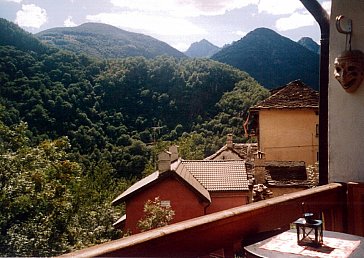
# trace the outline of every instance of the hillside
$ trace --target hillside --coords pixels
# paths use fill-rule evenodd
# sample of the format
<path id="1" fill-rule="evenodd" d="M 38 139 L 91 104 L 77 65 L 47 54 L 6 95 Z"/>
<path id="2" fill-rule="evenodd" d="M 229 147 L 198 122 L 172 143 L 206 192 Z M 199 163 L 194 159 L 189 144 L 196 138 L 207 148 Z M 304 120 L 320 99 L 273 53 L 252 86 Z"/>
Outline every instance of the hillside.
<path id="1" fill-rule="evenodd" d="M 209 58 L 220 50 L 220 48 L 214 45 L 205 39 L 201 40 L 202 41 L 192 43 L 190 47 L 184 52 L 187 56 L 191 57 L 202 58 Z"/>
<path id="2" fill-rule="evenodd" d="M 298 43 L 303 46 L 315 53 L 319 54 L 320 49 L 320 45 L 319 45 L 312 39 L 308 37 L 303 37 L 296 43 Z"/>
<path id="3" fill-rule="evenodd" d="M 21 50 L 26 50 L 33 51 L 39 53 L 43 53 L 49 49 L 37 39 L 33 37 L 33 35 L 27 32 L 15 24 L 6 20 L 7 19 L 0 18 L 0 45 L 12 45 L 17 48 Z"/>
<path id="4" fill-rule="evenodd" d="M 244 141 L 242 125 L 246 117 L 248 108 L 266 97 L 268 92 L 246 73 L 225 64 L 206 59 L 181 59 L 165 56 L 149 59 L 142 57 L 130 57 L 112 60 L 101 60 L 44 45 L 36 38 L 10 22 L 3 20 L 0 25 L 0 31 L 12 31 L 11 40 L 4 40 L 4 34 L 0 34 L 0 155 L 1 159 L 0 174 L 0 205 L 2 209 L 0 220 L 0 257 L 51 257 L 121 237 L 122 233 L 111 226 L 123 212 L 123 207 L 111 207 L 111 201 L 135 181 L 154 171 L 156 155 L 172 143 L 177 144 L 182 158 L 200 159 L 213 153 L 225 143 L 225 136 L 229 133 L 234 133 L 237 140 Z"/>
<path id="5" fill-rule="evenodd" d="M 269 29 L 263 28 L 259 28 L 249 33 L 243 38 L 224 48 L 213 56 L 212 59 L 231 65 L 249 73 L 253 77 L 262 85 L 269 89 L 284 85 L 292 80 L 300 79 L 307 84 L 318 90 L 319 76 L 319 55 L 314 53 L 297 43 L 285 37 L 284 37 Z"/>
<path id="6" fill-rule="evenodd" d="M 1 26 L 17 28 L 12 36 L 14 40 L 0 46 L 1 59 L 0 64 L 1 71 L 0 82 L 0 102 L 5 108 L 0 117 L 7 125 L 14 125 L 22 121 L 27 122 L 35 142 L 45 139 L 67 136 L 76 152 L 82 155 L 89 155 L 95 151 L 104 151 L 123 146 L 128 149 L 133 144 L 140 144 L 144 146 L 152 142 L 155 136 L 152 128 L 158 125 L 160 129 L 158 135 L 159 139 L 171 141 L 175 141 L 185 133 L 202 132 L 205 140 L 213 143 L 202 155 L 209 155 L 219 147 L 215 144 L 223 139 L 229 131 L 243 136 L 241 124 L 243 118 L 239 115 L 247 110 L 250 106 L 268 93 L 246 73 L 227 65 L 208 59 L 180 59 L 166 56 L 150 59 L 142 57 L 131 57 L 109 61 L 93 60 L 84 55 L 77 55 L 71 52 L 43 46 L 36 38 L 22 30 L 12 23 L 5 21 Z M 116 175 L 120 177 L 140 176 L 148 162 L 148 152 L 128 156 L 128 161 L 113 163 Z M 42 46 L 46 50 L 41 55 L 33 51 L 33 44 Z M 232 106 L 234 96 L 240 96 L 238 102 Z M 138 155 L 138 165 L 131 162 Z M 19 43 L 17 39 L 22 40 L 21 49 L 17 47 Z M 124 150 L 124 154 L 130 151 Z"/>
<path id="7" fill-rule="evenodd" d="M 185 56 L 184 54 L 173 48 L 166 43 L 146 35 L 126 31 L 113 26 L 99 23 L 86 23 L 75 27 L 63 27 L 50 29 L 37 33 L 36 36 L 43 42 L 56 46 L 60 48 L 78 53 L 82 53 L 100 58 L 120 58 L 134 56 L 142 56 L 148 58 L 153 58 L 157 56 L 164 55 L 180 58 Z"/>

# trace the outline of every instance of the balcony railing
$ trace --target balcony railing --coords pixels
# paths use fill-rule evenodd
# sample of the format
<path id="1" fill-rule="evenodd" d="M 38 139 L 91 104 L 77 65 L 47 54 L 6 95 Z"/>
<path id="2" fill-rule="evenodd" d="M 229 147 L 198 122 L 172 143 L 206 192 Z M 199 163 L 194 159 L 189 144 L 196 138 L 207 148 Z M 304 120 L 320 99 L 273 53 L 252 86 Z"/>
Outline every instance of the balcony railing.
<path id="1" fill-rule="evenodd" d="M 302 202 L 306 210 L 318 214 L 323 213 L 325 229 L 344 232 L 346 228 L 346 189 L 342 184 L 332 183 L 326 185 L 242 206 L 203 216 L 131 236 L 63 255 L 63 257 L 71 256 L 76 257 L 114 256 L 131 257 L 171 257 L 175 256 L 194 257 L 206 255 L 218 249 L 223 249 L 226 257 L 232 256 L 235 243 L 248 240 L 258 234 L 280 228 L 287 228 L 291 222 L 302 216 Z"/>

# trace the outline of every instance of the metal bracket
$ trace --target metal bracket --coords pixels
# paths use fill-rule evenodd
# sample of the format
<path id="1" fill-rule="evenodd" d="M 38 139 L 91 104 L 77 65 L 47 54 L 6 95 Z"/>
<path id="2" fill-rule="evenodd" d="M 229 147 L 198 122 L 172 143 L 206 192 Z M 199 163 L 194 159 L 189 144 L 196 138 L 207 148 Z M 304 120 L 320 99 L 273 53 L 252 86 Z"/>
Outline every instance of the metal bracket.
<path id="1" fill-rule="evenodd" d="M 345 17 L 346 16 L 341 15 L 336 17 L 336 28 L 338 31 L 339 32 L 345 34 L 351 34 L 352 32 L 352 20 Z M 346 20 L 346 24 L 345 29 L 343 29 L 342 24 L 342 20 Z"/>

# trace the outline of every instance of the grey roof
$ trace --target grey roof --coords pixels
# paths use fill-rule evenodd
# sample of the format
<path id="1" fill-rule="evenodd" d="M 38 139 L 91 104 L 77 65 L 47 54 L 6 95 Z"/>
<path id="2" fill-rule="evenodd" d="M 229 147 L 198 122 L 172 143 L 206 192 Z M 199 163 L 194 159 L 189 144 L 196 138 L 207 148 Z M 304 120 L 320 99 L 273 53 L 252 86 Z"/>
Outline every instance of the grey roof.
<path id="1" fill-rule="evenodd" d="M 318 108 L 319 102 L 319 92 L 311 88 L 302 82 L 297 80 L 287 84 L 287 85 L 276 90 L 272 91 L 272 95 L 266 99 L 262 101 L 256 105 L 250 108 L 251 110 L 268 109 L 276 109 L 289 108 L 293 109 L 300 108 Z"/>
<path id="2" fill-rule="evenodd" d="M 258 146 L 257 143 L 233 143 L 233 147 L 229 148 L 226 144 L 213 154 L 205 158 L 204 160 L 216 160 L 216 158 L 224 158 L 224 160 L 230 160 L 229 156 L 234 156 L 229 153 L 234 153 L 240 158 L 244 160 L 246 160 L 247 159 L 249 154 L 253 154 L 254 153 L 258 150 Z M 227 155 L 222 155 L 225 153 Z"/>
<path id="3" fill-rule="evenodd" d="M 268 186 L 287 186 L 285 187 L 294 186 L 301 186 L 306 187 L 310 186 L 310 182 L 308 180 L 306 171 L 305 162 L 303 161 L 266 161 L 258 166 L 256 163 L 256 167 L 261 166 L 259 167 L 264 167 L 265 171 L 265 176 L 266 182 Z"/>

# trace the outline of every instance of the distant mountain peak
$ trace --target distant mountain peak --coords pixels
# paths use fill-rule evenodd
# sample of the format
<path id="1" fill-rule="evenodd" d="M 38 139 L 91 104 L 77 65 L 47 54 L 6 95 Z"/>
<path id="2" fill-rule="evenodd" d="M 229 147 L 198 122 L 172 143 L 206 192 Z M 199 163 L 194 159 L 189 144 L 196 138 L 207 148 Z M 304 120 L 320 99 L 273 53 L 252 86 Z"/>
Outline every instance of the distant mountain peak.
<path id="1" fill-rule="evenodd" d="M 164 55 L 180 58 L 185 57 L 185 55 L 176 49 L 166 43 L 147 35 L 126 31 L 111 25 L 100 23 L 91 23 L 85 23 L 75 27 L 60 27 L 46 30 L 36 34 L 37 37 L 42 41 L 61 48 L 79 53 L 83 53 L 101 58 L 120 58 L 132 56 L 143 56 L 147 58 L 153 58 L 157 56 Z"/>
<path id="2" fill-rule="evenodd" d="M 302 37 L 297 43 L 305 47 L 311 51 L 315 53 L 319 53 L 320 49 L 320 45 L 315 42 L 312 38 L 308 37 Z"/>
<path id="3" fill-rule="evenodd" d="M 198 42 L 195 42 L 191 44 L 191 45 L 185 53 L 187 56 L 192 57 L 204 57 L 209 58 L 220 50 L 220 48 L 216 46 L 207 40 L 205 39 L 203 39 Z"/>
<path id="4" fill-rule="evenodd" d="M 265 87 L 269 89 L 284 85 L 299 78 L 307 84 L 316 89 L 318 88 L 319 60 L 319 55 L 302 46 L 298 43 L 287 38 L 270 29 L 264 28 L 258 28 L 248 33 L 245 37 L 222 49 L 211 58 L 213 59 L 231 65 L 249 73 L 253 77 L 261 84 Z"/>

